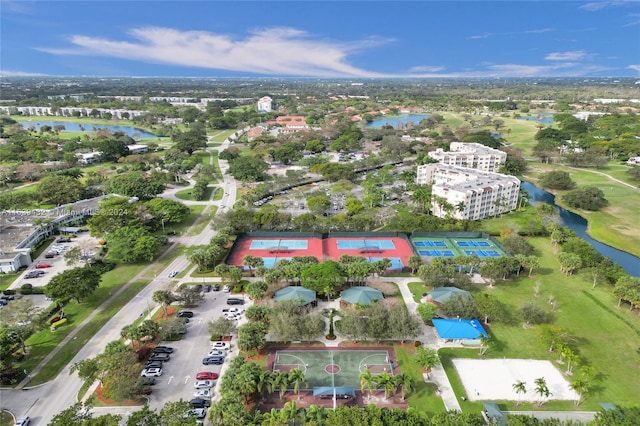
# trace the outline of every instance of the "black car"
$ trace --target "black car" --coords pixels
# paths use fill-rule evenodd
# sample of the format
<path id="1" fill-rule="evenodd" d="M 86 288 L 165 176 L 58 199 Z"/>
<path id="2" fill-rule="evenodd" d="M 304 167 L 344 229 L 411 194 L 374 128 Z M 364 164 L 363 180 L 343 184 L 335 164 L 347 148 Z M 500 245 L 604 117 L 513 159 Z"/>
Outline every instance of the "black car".
<path id="1" fill-rule="evenodd" d="M 220 291 L 220 286 L 218 284 L 214 284 L 212 287 L 212 290 L 215 291 Z"/>
<path id="2" fill-rule="evenodd" d="M 152 360 L 145 362 L 145 369 L 152 368 L 162 368 L 163 366 L 163 362 L 161 361 L 150 361 Z"/>
<path id="3" fill-rule="evenodd" d="M 172 347 L 164 346 L 157 346 L 153 349 L 153 353 L 168 353 L 170 354 L 174 352 L 174 350 Z"/>
<path id="4" fill-rule="evenodd" d="M 194 314 L 192 311 L 188 311 L 182 310 L 177 313 L 177 317 L 184 318 L 191 318 L 195 315 Z"/>
<path id="5" fill-rule="evenodd" d="M 205 293 L 206 292 L 211 292 L 212 288 L 212 286 L 210 285 L 204 285 L 203 289 Z"/>
<path id="6" fill-rule="evenodd" d="M 191 400 L 190 399 L 190 403 L 193 408 L 207 408 L 211 406 L 211 401 L 206 399 L 199 398 L 195 398 Z"/>
<path id="7" fill-rule="evenodd" d="M 71 242 L 71 239 L 69 238 L 60 238 L 56 240 L 56 243 L 67 243 Z"/>
<path id="8" fill-rule="evenodd" d="M 202 364 L 205 365 L 222 365 L 224 362 L 224 357 L 220 356 L 212 356 L 210 357 L 206 357 L 202 360 Z"/>
<path id="9" fill-rule="evenodd" d="M 167 353 L 153 353 L 149 359 L 149 361 L 160 361 L 165 362 L 170 360 L 170 355 Z"/>
<path id="10" fill-rule="evenodd" d="M 198 283 L 195 287 L 195 290 L 198 292 L 202 292 L 203 290 L 203 285 L 199 284 Z"/>
<path id="11" fill-rule="evenodd" d="M 228 298 L 226 303 L 229 305 L 244 305 L 244 303 L 245 303 L 243 299 L 233 298 Z"/>

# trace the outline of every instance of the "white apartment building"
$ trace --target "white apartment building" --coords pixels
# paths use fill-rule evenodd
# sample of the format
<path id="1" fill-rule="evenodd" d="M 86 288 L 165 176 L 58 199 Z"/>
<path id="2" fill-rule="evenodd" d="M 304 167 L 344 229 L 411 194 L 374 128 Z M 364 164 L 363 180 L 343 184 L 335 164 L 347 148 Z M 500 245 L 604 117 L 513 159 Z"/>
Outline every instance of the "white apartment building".
<path id="1" fill-rule="evenodd" d="M 20 106 L 0 106 L 0 112 L 9 115 L 14 115 L 19 113 L 23 115 L 36 116 L 53 116 L 72 117 L 75 111 L 83 117 L 89 117 L 94 109 L 92 108 L 76 107 L 66 107 L 54 108 L 50 107 Z M 120 119 L 131 119 L 147 114 L 147 111 L 116 109 L 96 108 L 100 116 L 105 113 L 110 113 L 114 117 Z"/>
<path id="2" fill-rule="evenodd" d="M 268 96 L 264 96 L 258 100 L 258 111 L 262 113 L 271 112 L 272 110 L 272 98 Z"/>
<path id="3" fill-rule="evenodd" d="M 428 164 L 418 166 L 416 182 L 420 184 L 427 184 L 432 183 L 432 211 L 434 215 L 441 218 L 450 217 L 463 220 L 477 220 L 493 216 L 516 209 L 518 202 L 520 186 L 520 180 L 513 176 L 444 164 Z"/>
<path id="4" fill-rule="evenodd" d="M 505 164 L 507 156 L 506 152 L 477 143 L 472 143 L 452 142 L 450 145 L 450 151 L 444 151 L 440 148 L 427 154 L 437 160 L 442 164 L 446 164 L 492 172 L 497 172 L 501 166 Z"/>

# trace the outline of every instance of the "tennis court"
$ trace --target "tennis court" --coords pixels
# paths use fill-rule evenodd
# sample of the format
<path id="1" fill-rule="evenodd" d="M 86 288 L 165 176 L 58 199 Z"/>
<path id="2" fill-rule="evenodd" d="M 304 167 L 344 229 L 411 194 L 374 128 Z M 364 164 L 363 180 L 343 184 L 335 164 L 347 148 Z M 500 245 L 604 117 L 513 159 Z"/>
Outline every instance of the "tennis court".
<path id="1" fill-rule="evenodd" d="M 278 261 L 285 260 L 290 260 L 293 258 L 291 257 L 260 257 L 263 259 L 264 267 L 269 269 L 273 268 Z"/>
<path id="2" fill-rule="evenodd" d="M 414 240 L 413 242 L 414 246 L 419 247 L 448 247 L 446 242 L 442 240 Z"/>
<path id="3" fill-rule="evenodd" d="M 488 242 L 489 241 L 483 240 L 478 241 L 468 240 L 463 240 L 459 241 L 455 241 L 456 245 L 459 247 L 490 247 L 493 245 Z"/>
<path id="4" fill-rule="evenodd" d="M 336 242 L 337 248 L 343 250 L 348 250 L 367 249 L 372 248 L 380 250 L 395 250 L 396 246 L 392 240 L 377 239 L 373 240 L 369 239 L 337 239 Z"/>
<path id="5" fill-rule="evenodd" d="M 501 257 L 501 255 L 498 251 L 494 250 L 464 250 L 465 255 L 469 256 L 472 255 L 476 255 L 479 257 Z"/>
<path id="6" fill-rule="evenodd" d="M 365 259 L 369 262 L 376 262 L 385 258 L 389 259 L 391 262 L 391 267 L 387 269 L 396 270 L 401 269 L 403 268 L 403 264 L 401 258 L 395 257 L 365 257 Z"/>
<path id="7" fill-rule="evenodd" d="M 303 372 L 308 383 L 308 389 L 321 386 L 350 386 L 359 389 L 360 385 L 359 374 L 368 369 L 374 375 L 379 374 L 385 371 L 394 375 L 395 365 L 393 349 L 339 350 L 311 349 L 291 350 L 286 350 L 278 350 L 271 354 L 268 361 L 268 365 L 272 371 L 283 371 L 287 372 L 297 368 Z"/>
<path id="8" fill-rule="evenodd" d="M 421 256 L 438 257 L 454 257 L 455 255 L 453 251 L 447 250 L 418 250 L 418 254 Z"/>
<path id="9" fill-rule="evenodd" d="M 308 240 L 298 239 L 299 240 L 276 239 L 271 239 L 265 240 L 255 239 L 251 241 L 249 249 L 252 250 L 265 250 L 277 248 L 282 248 L 292 250 L 308 250 Z"/>

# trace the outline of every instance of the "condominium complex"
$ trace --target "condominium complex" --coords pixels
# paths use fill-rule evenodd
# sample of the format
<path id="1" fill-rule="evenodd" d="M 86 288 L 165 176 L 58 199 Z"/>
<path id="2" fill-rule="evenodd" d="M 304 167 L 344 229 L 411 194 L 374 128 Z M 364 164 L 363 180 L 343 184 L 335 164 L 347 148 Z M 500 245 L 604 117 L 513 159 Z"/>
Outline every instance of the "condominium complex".
<path id="1" fill-rule="evenodd" d="M 497 172 L 501 166 L 505 164 L 507 155 L 504 151 L 497 150 L 478 143 L 470 143 L 452 142 L 450 145 L 450 151 L 444 151 L 440 149 L 428 153 L 429 156 L 437 160 L 442 164 L 446 164 L 476 169 L 491 172 Z"/>
<path id="2" fill-rule="evenodd" d="M 477 220 L 497 215 L 517 208 L 520 185 L 520 180 L 513 176 L 444 164 L 426 164 L 418 167 L 416 180 L 418 184 L 425 184 L 432 183 L 432 211 L 435 216 L 443 218 L 448 217 L 464 220 Z"/>
<path id="3" fill-rule="evenodd" d="M 271 112 L 272 110 L 272 98 L 268 96 L 264 96 L 258 100 L 258 111 L 262 113 Z"/>

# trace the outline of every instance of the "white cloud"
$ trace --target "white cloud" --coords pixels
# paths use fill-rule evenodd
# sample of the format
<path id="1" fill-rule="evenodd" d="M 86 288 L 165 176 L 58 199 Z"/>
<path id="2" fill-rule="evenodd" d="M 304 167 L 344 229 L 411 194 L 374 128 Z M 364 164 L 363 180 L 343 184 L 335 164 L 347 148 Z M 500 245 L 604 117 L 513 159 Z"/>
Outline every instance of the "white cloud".
<path id="1" fill-rule="evenodd" d="M 22 71 L 6 70 L 0 70 L 0 76 L 3 77 L 20 77 L 41 76 L 45 76 L 48 74 L 40 73 L 26 72 Z"/>
<path id="2" fill-rule="evenodd" d="M 586 52 L 581 50 L 579 51 L 555 52 L 549 54 L 544 58 L 547 60 L 559 61 L 576 60 L 580 60 L 586 56 Z"/>
<path id="3" fill-rule="evenodd" d="M 68 48 L 41 48 L 37 50 L 60 55 L 87 55 L 113 57 L 153 63 L 160 63 L 188 67 L 194 67 L 271 75 L 293 75 L 327 77 L 354 76 L 363 77 L 383 77 L 386 75 L 351 66 L 346 60 L 349 53 L 390 42 L 389 39 L 371 38 L 353 42 L 336 42 L 311 39 L 309 33 L 293 28 L 277 27 L 254 30 L 243 38 L 235 38 L 229 35 L 200 31 L 181 31 L 176 29 L 161 27 L 143 27 L 130 30 L 132 41 L 122 41 L 79 35 L 74 35 L 69 39 L 73 46 Z"/>
<path id="4" fill-rule="evenodd" d="M 410 68 L 408 72 L 413 73 L 432 73 L 440 71 L 441 71 L 445 68 L 442 66 L 431 66 L 425 65 L 423 66 L 417 66 Z"/>
<path id="5" fill-rule="evenodd" d="M 630 69 L 640 72 L 640 64 L 633 64 L 635 65 L 630 65 L 626 67 L 629 69 Z"/>
<path id="6" fill-rule="evenodd" d="M 616 0 L 606 1 L 602 0 L 604 1 L 599 1 L 586 3 L 578 7 L 581 9 L 589 11 L 597 11 L 603 9 L 603 8 L 619 6 L 631 3 L 636 3 L 638 0 Z"/>
<path id="7" fill-rule="evenodd" d="M 551 28 L 540 28 L 542 29 L 524 30 L 525 31 L 510 32 L 486 33 L 468 36 L 467 39 L 485 39 L 490 37 L 499 36 L 521 35 L 526 34 L 540 34 L 550 32 L 555 30 Z"/>

